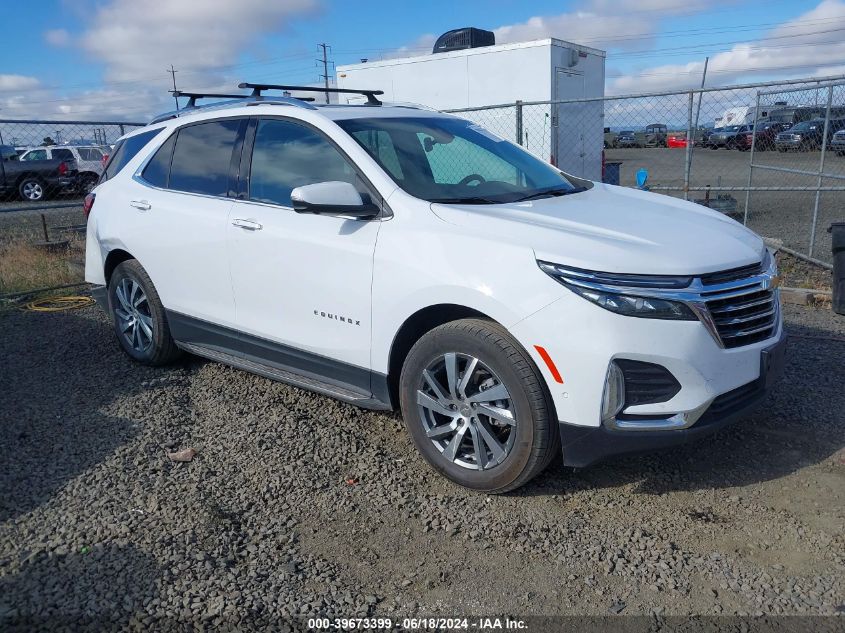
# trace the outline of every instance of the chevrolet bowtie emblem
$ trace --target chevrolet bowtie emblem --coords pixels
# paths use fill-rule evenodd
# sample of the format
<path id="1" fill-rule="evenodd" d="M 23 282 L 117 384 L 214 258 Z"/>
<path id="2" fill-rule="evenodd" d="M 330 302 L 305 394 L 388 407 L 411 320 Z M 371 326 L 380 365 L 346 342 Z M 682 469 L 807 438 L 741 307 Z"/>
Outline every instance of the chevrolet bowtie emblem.
<path id="1" fill-rule="evenodd" d="M 771 288 L 777 288 L 781 286 L 782 282 L 782 277 L 779 275 L 777 275 L 771 278 Z"/>

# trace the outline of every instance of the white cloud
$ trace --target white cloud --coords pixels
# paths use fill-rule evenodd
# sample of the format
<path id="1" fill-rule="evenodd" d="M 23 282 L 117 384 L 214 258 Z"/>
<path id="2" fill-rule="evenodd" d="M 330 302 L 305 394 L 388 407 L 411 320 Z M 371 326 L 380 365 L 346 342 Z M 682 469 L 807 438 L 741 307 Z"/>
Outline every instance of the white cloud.
<path id="1" fill-rule="evenodd" d="M 654 20 L 639 16 L 615 14 L 602 14 L 580 11 L 545 17 L 537 16 L 518 24 L 502 26 L 494 29 L 497 43 L 508 43 L 553 37 L 598 48 L 616 47 L 629 50 L 640 49 L 648 44 L 655 33 L 656 25 Z M 643 36 L 642 38 L 622 40 L 615 39 L 632 33 Z"/>
<path id="2" fill-rule="evenodd" d="M 39 84 L 39 80 L 33 77 L 14 74 L 0 74 L 0 92 L 8 92 L 24 90 L 30 90 L 37 87 Z"/>
<path id="3" fill-rule="evenodd" d="M 106 65 L 106 78 L 110 80 L 129 80 L 161 73 L 172 63 L 180 70 L 203 70 L 233 64 L 244 51 L 257 49 L 260 37 L 281 31 L 290 19 L 317 9 L 317 0 L 204 0 L 200 9 L 195 2 L 165 0 L 113 0 L 95 12 L 91 25 L 81 38 L 82 45 L 93 57 Z"/>
<path id="4" fill-rule="evenodd" d="M 44 34 L 45 41 L 52 46 L 59 47 L 67 46 L 71 41 L 70 33 L 67 30 L 59 28 L 61 29 L 55 29 L 47 30 Z"/>
<path id="5" fill-rule="evenodd" d="M 710 56 L 707 85 L 725 85 L 740 80 L 767 77 L 823 76 L 837 74 L 845 61 L 845 38 L 841 37 L 845 25 L 845 2 L 838 0 L 825 0 L 813 9 L 771 30 L 758 40 L 735 45 L 728 51 Z M 607 88 L 607 94 L 618 94 L 688 88 L 700 85 L 704 64 L 703 60 L 681 64 L 669 64 L 646 68 L 639 72 L 615 79 Z"/>

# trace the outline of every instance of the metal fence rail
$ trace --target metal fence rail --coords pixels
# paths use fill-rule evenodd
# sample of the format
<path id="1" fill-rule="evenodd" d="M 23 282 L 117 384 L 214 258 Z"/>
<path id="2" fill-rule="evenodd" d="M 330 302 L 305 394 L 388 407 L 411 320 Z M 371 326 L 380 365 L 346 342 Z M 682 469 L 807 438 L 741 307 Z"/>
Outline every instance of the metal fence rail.
<path id="1" fill-rule="evenodd" d="M 836 76 L 745 84 L 734 86 L 567 100 L 530 101 L 448 110 L 483 126 L 574 175 L 635 187 L 637 171 L 647 170 L 649 190 L 698 202 L 722 211 L 765 236 L 782 240 L 787 247 L 809 257 L 831 262 L 829 236 L 826 230 L 832 220 L 845 218 L 845 157 L 833 153 L 830 144 L 833 133 L 845 127 L 845 76 Z M 776 140 L 779 131 L 814 118 L 822 120 L 824 129 L 817 134 L 820 142 L 781 152 Z M 731 126 L 756 125 L 754 130 L 730 134 Z"/>

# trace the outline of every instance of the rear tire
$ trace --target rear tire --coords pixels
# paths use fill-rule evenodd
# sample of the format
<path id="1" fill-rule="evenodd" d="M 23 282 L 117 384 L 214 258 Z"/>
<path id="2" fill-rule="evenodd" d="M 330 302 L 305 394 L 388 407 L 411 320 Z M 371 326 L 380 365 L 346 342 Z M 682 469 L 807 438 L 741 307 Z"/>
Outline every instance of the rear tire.
<path id="1" fill-rule="evenodd" d="M 148 274 L 136 260 L 127 260 L 118 265 L 113 272 L 109 281 L 108 292 L 110 314 L 115 333 L 122 350 L 135 361 L 146 365 L 159 366 L 168 364 L 180 356 L 182 352 L 176 345 L 171 335 L 165 311 L 158 294 Z"/>
<path id="2" fill-rule="evenodd" d="M 529 355 L 504 328 L 488 320 L 465 319 L 445 324 L 425 334 L 412 348 L 403 366 L 400 381 L 400 398 L 404 421 L 414 443 L 428 463 L 438 472 L 455 483 L 474 490 L 495 494 L 507 492 L 523 485 L 540 473 L 561 452 L 558 426 L 543 379 Z"/>
<path id="3" fill-rule="evenodd" d="M 44 183 L 36 177 L 25 177 L 19 184 L 18 190 L 21 198 L 26 201 L 35 202 L 45 200 L 47 191 Z"/>

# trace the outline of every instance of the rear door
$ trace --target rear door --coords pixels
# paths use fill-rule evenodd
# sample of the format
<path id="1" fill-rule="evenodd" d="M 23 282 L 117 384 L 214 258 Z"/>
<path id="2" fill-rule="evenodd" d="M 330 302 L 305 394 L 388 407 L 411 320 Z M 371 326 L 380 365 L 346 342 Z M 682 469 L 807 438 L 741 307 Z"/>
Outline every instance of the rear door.
<path id="1" fill-rule="evenodd" d="M 356 186 L 363 197 L 376 195 L 351 162 L 320 130 L 296 120 L 277 118 L 253 118 L 245 145 L 240 200 L 235 200 L 227 230 L 238 327 L 243 333 L 243 353 L 275 366 L 312 374 L 334 383 L 369 393 L 371 291 L 374 251 L 380 222 L 294 212 L 290 196 L 294 187 L 326 181 L 347 181 Z"/>
<path id="2" fill-rule="evenodd" d="M 233 156 L 239 159 L 246 118 L 228 118 L 187 125 L 174 132 L 136 172 L 130 182 L 125 202 L 130 225 L 125 232 L 130 249 L 150 275 L 169 314 L 170 324 L 176 339 L 226 348 L 228 344 L 211 325 L 233 326 L 234 304 L 227 262 L 226 243 L 229 211 L 232 203 L 229 197 Z"/>

